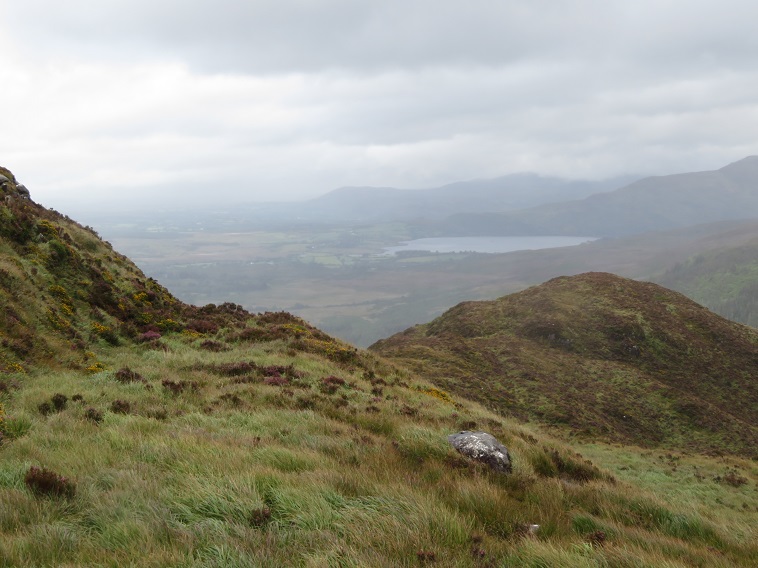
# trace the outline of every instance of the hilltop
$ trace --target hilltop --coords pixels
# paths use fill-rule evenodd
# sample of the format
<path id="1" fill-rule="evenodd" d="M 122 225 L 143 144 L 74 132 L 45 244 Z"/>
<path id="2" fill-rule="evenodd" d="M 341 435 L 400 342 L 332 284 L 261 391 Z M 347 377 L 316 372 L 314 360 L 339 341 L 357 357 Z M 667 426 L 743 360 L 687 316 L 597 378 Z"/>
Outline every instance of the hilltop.
<path id="1" fill-rule="evenodd" d="M 465 394 L 505 415 L 548 422 L 584 436 L 651 447 L 676 447 L 709 452 L 731 452 L 757 457 L 758 438 L 758 332 L 714 314 L 680 294 L 651 283 L 639 282 L 603 273 L 587 273 L 576 276 L 555 278 L 544 284 L 493 301 L 463 302 L 428 324 L 415 327 L 373 345 L 372 350 L 407 365 L 441 387 Z"/>
<path id="2" fill-rule="evenodd" d="M 598 445 L 585 448 L 600 460 L 596 464 L 538 428 L 489 411 L 465 397 L 440 389 L 410 370 L 336 340 L 302 320 L 284 312 L 252 314 L 233 304 L 197 306 L 184 305 L 86 227 L 33 202 L 6 169 L 0 171 L 6 178 L 0 208 L 0 334 L 0 566 L 173 566 L 177 567 L 294 566 L 626 566 L 749 565 L 757 553 L 753 518 L 758 505 L 753 489 L 758 475 L 751 464 L 735 457 L 723 462 L 681 454 L 649 454 Z M 464 429 L 487 429 L 510 449 L 514 466 L 511 475 L 497 474 L 459 455 L 447 442 L 447 434 Z M 637 472 L 644 470 L 671 481 L 653 487 Z"/>

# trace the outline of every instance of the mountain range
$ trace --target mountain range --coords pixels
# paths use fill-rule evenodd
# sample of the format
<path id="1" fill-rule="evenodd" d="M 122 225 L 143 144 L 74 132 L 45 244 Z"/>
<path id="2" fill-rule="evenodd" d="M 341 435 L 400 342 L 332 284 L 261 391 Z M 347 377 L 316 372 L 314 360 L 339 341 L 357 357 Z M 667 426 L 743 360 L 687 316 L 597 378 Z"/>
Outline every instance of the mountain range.
<path id="1" fill-rule="evenodd" d="M 652 177 L 641 179 L 614 191 L 593 195 L 580 200 L 551 203 L 509 213 L 461 213 L 448 218 L 437 227 L 440 233 L 462 235 L 551 235 L 622 236 L 660 230 L 675 229 L 703 223 L 754 218 L 758 216 L 758 156 L 751 156 L 717 170 Z"/>
<path id="2" fill-rule="evenodd" d="M 471 212 L 515 210 L 553 202 L 580 198 L 617 189 L 638 178 L 629 175 L 600 181 L 580 180 L 570 180 L 527 173 L 522 173 L 488 179 L 457 182 L 434 188 L 410 190 L 385 187 L 345 187 L 337 189 L 299 205 L 291 204 L 302 218 L 332 222 L 376 222 L 426 220 L 441 220 L 455 214 Z"/>

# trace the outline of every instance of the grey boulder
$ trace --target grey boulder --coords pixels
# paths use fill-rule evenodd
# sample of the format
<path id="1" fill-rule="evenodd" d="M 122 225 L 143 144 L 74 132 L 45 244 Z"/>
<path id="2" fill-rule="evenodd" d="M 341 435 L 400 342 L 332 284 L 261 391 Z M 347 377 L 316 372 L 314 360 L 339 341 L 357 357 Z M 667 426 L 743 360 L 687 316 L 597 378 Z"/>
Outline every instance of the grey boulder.
<path id="1" fill-rule="evenodd" d="M 493 469 L 499 472 L 506 473 L 510 473 L 512 470 L 510 458 L 507 448 L 500 443 L 495 437 L 488 433 L 482 432 L 462 431 L 448 436 L 448 440 L 452 446 L 462 454 L 472 459 L 485 463 Z"/>

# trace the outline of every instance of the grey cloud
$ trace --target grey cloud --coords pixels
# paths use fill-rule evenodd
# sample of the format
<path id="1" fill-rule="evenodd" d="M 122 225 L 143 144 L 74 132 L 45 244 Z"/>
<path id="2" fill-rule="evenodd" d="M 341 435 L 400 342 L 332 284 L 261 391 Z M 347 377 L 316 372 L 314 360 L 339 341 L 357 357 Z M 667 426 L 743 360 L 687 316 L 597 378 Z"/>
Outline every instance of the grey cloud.
<path id="1" fill-rule="evenodd" d="M 168 195 L 188 179 L 220 179 L 225 187 L 261 198 L 310 195 L 348 184 L 422 186 L 528 170 L 567 176 L 601 177 L 625 173 L 660 173 L 717 167 L 756 151 L 753 140 L 758 124 L 757 36 L 758 4 L 737 0 L 710 1 L 484 0 L 318 0 L 109 0 L 27 0 L 0 4 L 6 35 L 0 37 L 0 64 L 14 76 L 14 88 L 0 93 L 0 108 L 8 108 L 0 151 L 11 168 L 16 161 L 52 191 L 124 191 L 113 181 L 138 170 L 130 188 L 164 188 Z M 71 181 L 55 185 L 55 174 Z"/>
<path id="2" fill-rule="evenodd" d="M 712 2 L 590 1 L 511 0 L 505 3 L 488 0 L 391 0 L 360 2 L 353 0 L 253 0 L 151 0 L 70 0 L 62 4 L 41 0 L 27 0 L 5 8 L 7 20 L 24 23 L 33 18 L 41 31 L 34 40 L 45 42 L 43 35 L 63 45 L 96 54 L 104 45 L 107 51 L 122 49 L 148 57 L 157 50 L 212 72 L 306 72 L 331 68 L 353 69 L 362 72 L 373 69 L 479 64 L 498 66 L 523 60 L 549 58 L 593 57 L 601 60 L 612 53 L 619 63 L 632 58 L 654 63 L 662 57 L 675 58 L 683 65 L 748 64 L 757 47 L 752 28 L 758 9 L 746 1 L 726 0 L 715 9 Z"/>

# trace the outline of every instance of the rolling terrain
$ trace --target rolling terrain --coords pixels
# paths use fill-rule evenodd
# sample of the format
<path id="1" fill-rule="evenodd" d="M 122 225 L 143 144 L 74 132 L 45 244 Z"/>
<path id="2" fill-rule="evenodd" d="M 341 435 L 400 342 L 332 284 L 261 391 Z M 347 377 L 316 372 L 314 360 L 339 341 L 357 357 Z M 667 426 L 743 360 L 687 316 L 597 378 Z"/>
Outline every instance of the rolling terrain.
<path id="1" fill-rule="evenodd" d="M 594 463 L 535 424 L 525 424 L 433 385 L 418 373 L 334 339 L 301 319 L 284 312 L 253 314 L 232 303 L 197 307 L 182 303 L 87 228 L 20 195 L 9 171 L 0 171 L 11 179 L 0 202 L 0 334 L 0 565 L 5 566 L 449 566 L 749 566 L 755 557 L 756 467 L 737 455 L 714 458 L 671 450 L 664 453 L 598 443 L 581 449 L 594 456 Z M 463 429 L 487 429 L 510 448 L 514 473 L 503 477 L 461 457 L 447 444 L 447 434 Z"/>
<path id="2" fill-rule="evenodd" d="M 415 327 L 373 345 L 372 350 L 411 367 L 427 379 L 456 393 L 464 393 L 502 414 L 551 423 L 581 436 L 652 447 L 677 447 L 703 452 L 730 452 L 758 458 L 758 332 L 715 315 L 684 296 L 651 283 L 643 283 L 604 273 L 587 273 L 576 276 L 556 278 L 536 287 L 492 301 L 463 302 L 428 324 Z"/>

